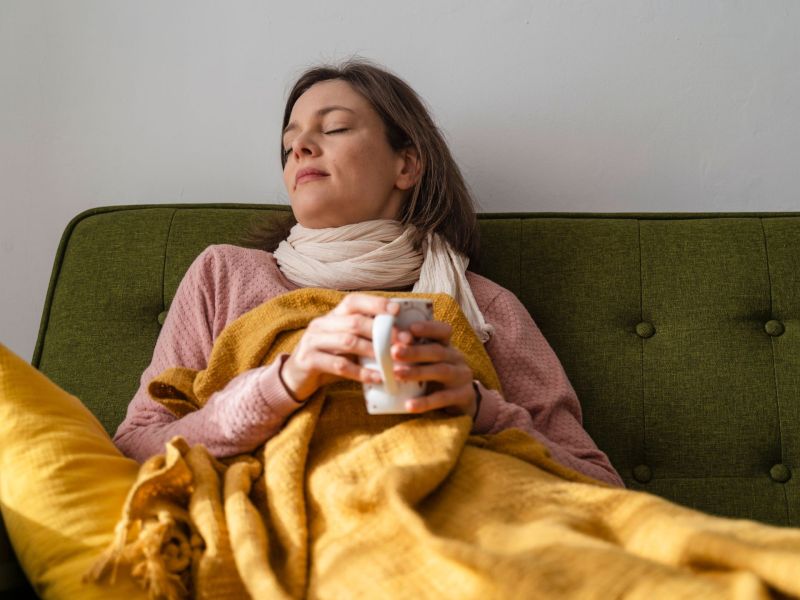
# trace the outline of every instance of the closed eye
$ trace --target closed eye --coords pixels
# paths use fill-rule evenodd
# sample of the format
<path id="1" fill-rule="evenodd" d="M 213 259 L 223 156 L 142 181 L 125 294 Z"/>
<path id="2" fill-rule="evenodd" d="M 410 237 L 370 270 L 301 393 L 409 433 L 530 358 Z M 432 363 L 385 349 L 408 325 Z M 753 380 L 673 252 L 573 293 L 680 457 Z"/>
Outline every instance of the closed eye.
<path id="1" fill-rule="evenodd" d="M 326 134 L 335 134 L 345 132 L 349 130 L 349 128 L 339 128 L 337 129 L 324 132 Z M 291 154 L 292 150 L 291 146 L 290 148 L 283 149 L 283 155 L 285 159 Z"/>

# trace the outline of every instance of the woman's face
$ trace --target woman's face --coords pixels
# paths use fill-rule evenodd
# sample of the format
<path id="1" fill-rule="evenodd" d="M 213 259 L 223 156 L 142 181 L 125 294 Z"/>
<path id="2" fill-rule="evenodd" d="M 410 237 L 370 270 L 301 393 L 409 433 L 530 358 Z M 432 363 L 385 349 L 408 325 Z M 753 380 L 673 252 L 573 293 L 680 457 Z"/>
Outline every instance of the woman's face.
<path id="1" fill-rule="evenodd" d="M 315 84 L 299 97 L 292 110 L 289 122 L 283 134 L 283 147 L 287 157 L 284 169 L 284 180 L 295 216 L 301 225 L 313 229 L 339 226 L 381 218 L 396 219 L 405 196 L 416 180 L 417 169 L 413 151 L 394 151 L 388 143 L 383 122 L 367 100 L 343 80 L 330 80 Z"/>

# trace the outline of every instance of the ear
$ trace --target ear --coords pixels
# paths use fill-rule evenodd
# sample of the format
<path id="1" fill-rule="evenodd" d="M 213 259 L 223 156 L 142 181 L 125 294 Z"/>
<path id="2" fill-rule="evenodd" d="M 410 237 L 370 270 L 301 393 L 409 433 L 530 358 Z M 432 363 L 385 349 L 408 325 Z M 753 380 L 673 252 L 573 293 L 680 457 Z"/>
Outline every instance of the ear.
<path id="1" fill-rule="evenodd" d="M 405 191 L 413 188 L 420 179 L 422 167 L 420 158 L 417 149 L 413 145 L 400 151 L 398 155 L 402 161 L 400 170 L 395 184 L 397 188 Z"/>

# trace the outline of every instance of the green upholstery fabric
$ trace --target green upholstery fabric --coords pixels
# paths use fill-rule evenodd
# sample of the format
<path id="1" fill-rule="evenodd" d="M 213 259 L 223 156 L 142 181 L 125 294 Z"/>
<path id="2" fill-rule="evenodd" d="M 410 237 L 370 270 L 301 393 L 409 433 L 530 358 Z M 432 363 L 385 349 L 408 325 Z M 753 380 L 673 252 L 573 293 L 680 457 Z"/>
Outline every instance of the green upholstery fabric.
<path id="1" fill-rule="evenodd" d="M 800 527 L 800 291 L 800 213 L 776 214 L 595 214 L 525 213 L 481 215 L 482 252 L 478 271 L 513 291 L 525 304 L 564 365 L 582 403 L 585 426 L 631 488 L 645 490 L 709 513 Z M 57 257 L 33 363 L 61 386 L 82 399 L 112 434 L 115 430 L 149 360 L 165 310 L 191 260 L 210 243 L 237 243 L 253 217 L 284 206 L 227 204 L 96 208 L 77 217 L 67 228 Z"/>

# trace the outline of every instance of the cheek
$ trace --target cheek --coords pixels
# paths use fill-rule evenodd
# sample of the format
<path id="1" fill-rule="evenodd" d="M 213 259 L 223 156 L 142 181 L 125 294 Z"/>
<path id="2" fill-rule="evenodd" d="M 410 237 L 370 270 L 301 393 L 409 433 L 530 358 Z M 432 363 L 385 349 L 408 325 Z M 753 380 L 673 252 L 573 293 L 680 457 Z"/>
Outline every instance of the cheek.
<path id="1" fill-rule="evenodd" d="M 371 146 L 365 144 L 361 145 L 357 145 L 348 149 L 348 151 L 341 156 L 340 159 L 355 166 L 363 166 L 367 164 L 373 154 L 374 150 Z"/>
<path id="2" fill-rule="evenodd" d="M 341 165 L 348 165 L 350 172 L 349 177 L 356 180 L 360 185 L 374 183 L 381 186 L 390 172 L 392 167 L 391 159 L 383 148 L 365 144 L 351 150 L 347 155 L 341 157 Z"/>

